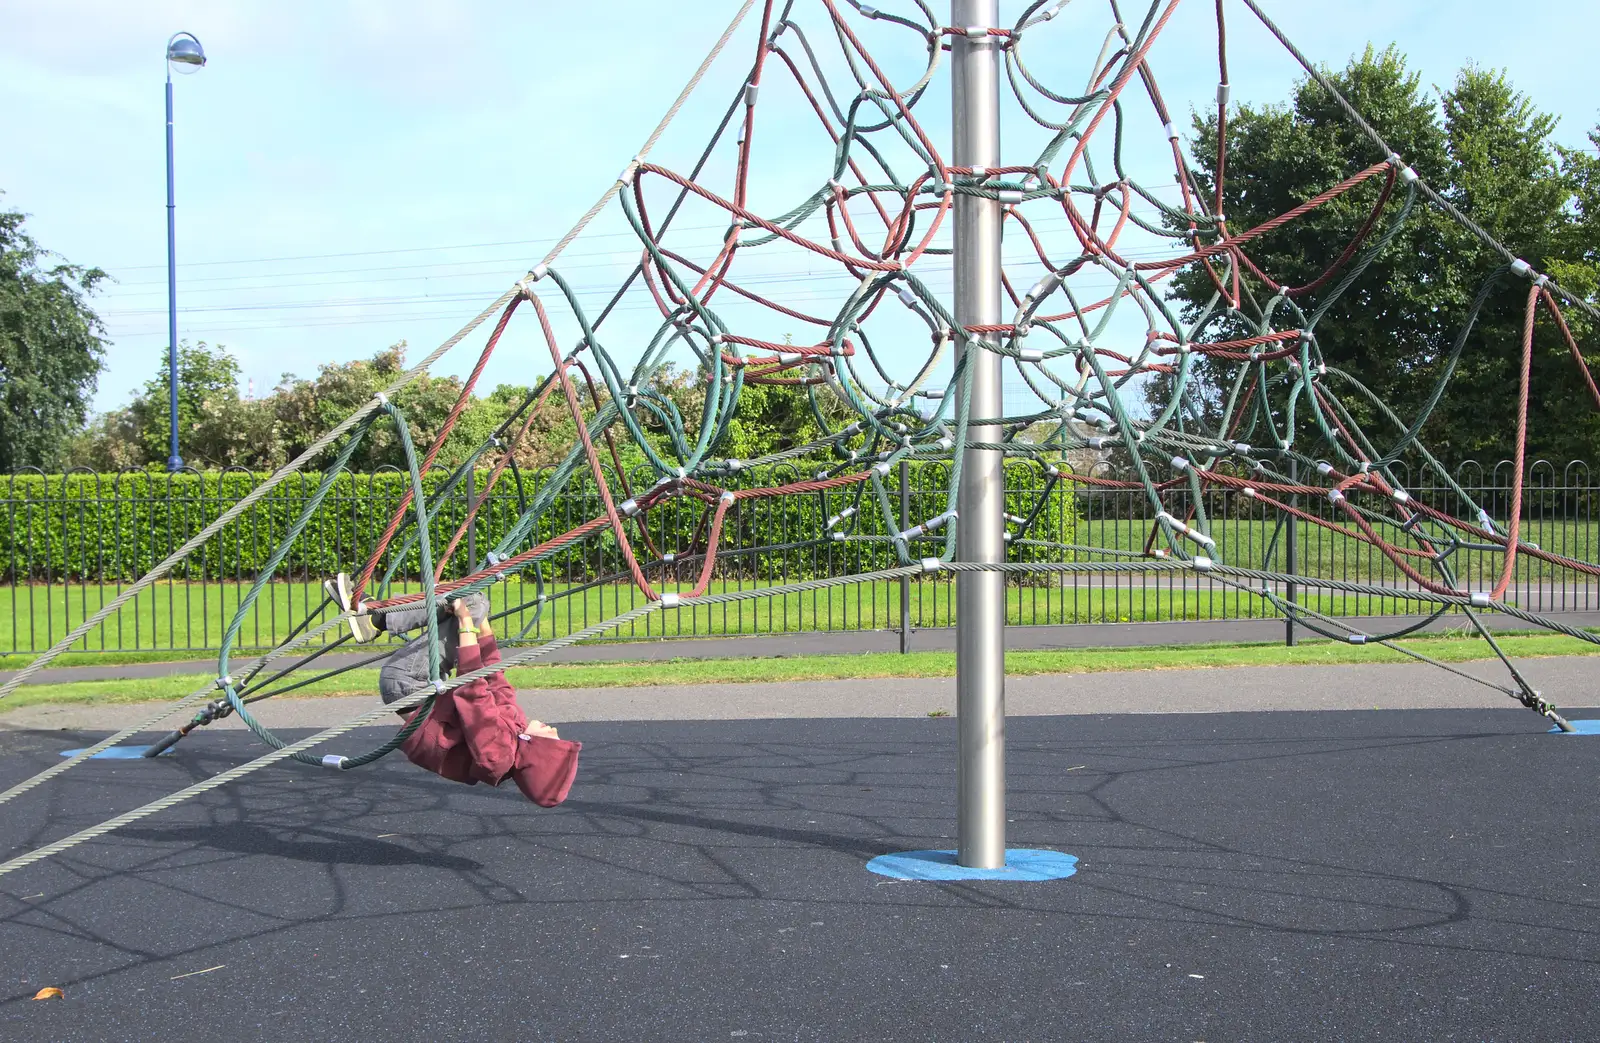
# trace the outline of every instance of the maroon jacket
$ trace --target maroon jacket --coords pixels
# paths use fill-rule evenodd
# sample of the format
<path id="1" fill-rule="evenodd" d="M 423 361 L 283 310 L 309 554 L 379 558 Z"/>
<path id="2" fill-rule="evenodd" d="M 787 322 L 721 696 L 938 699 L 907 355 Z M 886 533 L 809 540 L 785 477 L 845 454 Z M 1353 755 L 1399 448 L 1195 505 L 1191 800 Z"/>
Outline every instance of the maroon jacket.
<path id="1" fill-rule="evenodd" d="M 482 782 L 496 787 L 509 776 L 528 799 L 548 808 L 564 801 L 576 775 L 580 743 L 541 737 L 522 738 L 528 722 L 502 672 L 495 673 L 439 695 L 428 718 L 404 743 L 400 749 L 414 763 L 445 778 L 471 785 Z M 497 644 L 491 635 L 477 645 L 459 646 L 457 670 L 464 674 L 500 662 Z"/>

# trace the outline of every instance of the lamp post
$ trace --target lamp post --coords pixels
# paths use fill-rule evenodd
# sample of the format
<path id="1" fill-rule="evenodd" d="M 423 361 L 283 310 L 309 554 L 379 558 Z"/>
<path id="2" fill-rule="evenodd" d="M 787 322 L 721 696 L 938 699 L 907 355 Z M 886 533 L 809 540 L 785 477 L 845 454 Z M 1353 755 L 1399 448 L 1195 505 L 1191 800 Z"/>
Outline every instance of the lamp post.
<path id="1" fill-rule="evenodd" d="M 167 253 L 168 257 L 169 321 L 169 379 L 170 451 L 167 466 L 169 471 L 177 471 L 184 465 L 179 453 L 178 398 L 178 352 L 175 263 L 175 210 L 173 144 L 173 104 L 172 71 L 191 75 L 205 65 L 206 58 L 200 43 L 192 33 L 179 32 L 169 39 L 166 49 L 168 69 L 165 88 L 166 120 Z"/>

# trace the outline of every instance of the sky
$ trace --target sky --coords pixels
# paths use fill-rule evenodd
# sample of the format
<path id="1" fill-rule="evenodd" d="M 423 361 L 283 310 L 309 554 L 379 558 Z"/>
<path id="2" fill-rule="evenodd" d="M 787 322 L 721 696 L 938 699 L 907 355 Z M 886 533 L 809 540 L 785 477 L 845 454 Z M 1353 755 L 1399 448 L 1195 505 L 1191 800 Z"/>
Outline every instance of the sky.
<path id="1" fill-rule="evenodd" d="M 66 261 L 105 268 L 113 278 L 93 300 L 111 340 L 95 408 L 117 408 L 164 363 L 166 344 L 163 94 L 165 40 L 180 29 L 200 37 L 210 63 L 196 75 L 175 77 L 179 338 L 226 344 L 259 395 L 288 372 L 311 376 L 319 365 L 366 357 L 402 339 L 419 358 L 522 275 L 617 176 L 737 9 L 736 0 L 613 0 L 609 3 L 277 0 L 273 3 L 0 1 L 0 205 L 27 213 L 29 234 Z M 1313 60 L 1339 66 L 1368 43 L 1398 45 L 1427 84 L 1447 85 L 1465 62 L 1502 70 L 1541 107 L 1561 117 L 1557 140 L 1579 147 L 1600 117 L 1591 50 L 1600 30 L 1600 6 L 1589 0 L 1550 0 L 1536 18 L 1508 17 L 1506 4 L 1489 0 L 1265 0 L 1263 6 Z M 827 178 L 828 142 L 805 130 L 801 99 L 776 89 L 762 99 L 778 132 L 759 136 L 752 206 L 765 214 L 784 210 Z M 1216 87 L 1214 7 L 1208 0 L 1185 0 L 1149 58 L 1174 111 L 1212 104 Z M 651 156 L 676 170 L 690 165 L 746 75 L 758 23 L 751 16 Z M 1233 100 L 1283 100 L 1299 70 L 1236 0 L 1227 0 Z M 599 303 L 636 260 L 638 248 L 613 208 L 559 262 L 583 301 Z M 1029 60 L 1071 80 L 1099 48 L 1107 0 L 1074 0 Z M 530 383 L 549 368 L 549 352 L 533 330 L 517 329 L 489 367 L 485 382 Z M 804 301 L 838 292 L 809 258 L 789 258 L 757 276 L 771 296 Z M 656 326 L 641 306 L 620 311 L 607 336 L 618 357 L 634 358 Z M 710 211 L 684 213 L 682 244 L 714 244 L 722 219 Z M 1016 112 L 1006 114 L 1003 151 L 1031 160 L 1029 129 Z M 892 45 L 884 62 L 897 83 L 916 77 L 923 56 Z M 948 132 L 941 79 L 923 106 L 932 135 Z M 442 372 L 464 373 L 476 352 L 472 341 L 440 362 Z M 1157 157 L 1164 140 L 1152 133 L 1137 156 Z M 1007 25 L 1027 5 L 1001 0 Z M 725 188 L 728 172 L 714 160 L 708 177 Z M 911 8 L 910 0 L 877 0 L 882 9 Z"/>

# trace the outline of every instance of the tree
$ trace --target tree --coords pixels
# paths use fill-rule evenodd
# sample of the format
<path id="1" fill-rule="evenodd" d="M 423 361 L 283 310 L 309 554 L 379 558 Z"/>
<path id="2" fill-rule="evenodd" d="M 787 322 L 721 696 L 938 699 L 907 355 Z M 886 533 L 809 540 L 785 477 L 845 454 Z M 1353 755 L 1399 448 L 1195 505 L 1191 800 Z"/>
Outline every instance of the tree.
<path id="1" fill-rule="evenodd" d="M 1515 91 L 1503 74 L 1467 66 L 1435 101 L 1396 50 L 1368 50 L 1329 77 L 1409 164 L 1443 195 L 1528 262 L 1592 293 L 1594 238 L 1575 227 L 1583 211 L 1575 202 L 1584 157 L 1558 150 L 1550 140 L 1556 122 Z M 1315 331 L 1326 362 L 1352 374 L 1410 423 L 1423 409 L 1478 290 L 1502 260 L 1439 210 L 1420 201 L 1392 241 L 1319 322 Z M 1249 229 L 1292 208 L 1382 158 L 1326 92 L 1306 79 L 1285 105 L 1245 106 L 1230 114 L 1223 210 L 1234 233 Z M 1442 403 L 1422 432 L 1424 443 L 1445 459 L 1495 458 L 1511 451 L 1526 282 L 1508 277 L 1493 288 Z M 1332 266 L 1372 213 L 1383 183 L 1377 179 L 1255 241 L 1246 250 L 1260 267 L 1288 286 L 1304 286 Z M 1588 457 L 1600 452 L 1600 425 L 1562 340 L 1543 325 L 1536 346 L 1529 452 L 1554 458 Z M 1217 122 L 1214 114 L 1195 120 L 1194 164 L 1205 193 L 1215 195 Z M 1213 286 L 1203 271 L 1191 268 L 1174 280 L 1174 294 L 1192 320 L 1211 297 Z M 1396 431 L 1358 396 L 1329 383 L 1361 425 L 1385 443 Z M 1229 368 L 1205 362 L 1200 366 L 1200 410 L 1214 420 Z M 1221 317 L 1206 331 L 1208 339 L 1245 335 L 1252 308 L 1240 317 Z M 1329 299 L 1335 282 L 1296 299 L 1308 313 Z M 1380 231 L 1396 219 L 1404 187 L 1397 184 L 1395 197 L 1379 219 Z M 1258 306 L 1269 295 L 1254 281 L 1252 298 Z M 1148 390 L 1153 401 L 1166 394 L 1158 385 Z"/>
<path id="2" fill-rule="evenodd" d="M 14 211 L 0 211 L 0 471 L 29 466 L 55 470 L 64 460 L 71 435 L 84 424 L 105 351 L 103 325 L 87 302 L 104 271 L 63 263 L 48 265 L 51 255 L 23 231 L 25 215 Z"/>
<path id="3" fill-rule="evenodd" d="M 398 378 L 405 368 L 405 345 L 403 341 L 365 360 L 321 366 L 315 378 L 301 379 L 287 373 L 267 401 L 272 411 L 284 460 L 295 457 Z M 393 403 L 407 421 L 419 464 L 462 393 L 462 382 L 456 378 L 423 374 L 396 395 Z M 350 461 L 351 469 L 364 472 L 384 467 L 406 468 L 405 456 L 398 428 L 386 415 L 378 417 Z M 470 449 L 458 424 L 439 459 L 445 467 L 465 458 Z"/>
<path id="4" fill-rule="evenodd" d="M 285 464 L 389 385 L 405 370 L 403 341 L 367 359 L 321 366 L 315 377 L 301 378 L 287 373 L 267 396 L 250 402 L 239 397 L 238 364 L 224 347 L 201 343 L 179 345 L 179 449 L 188 465 L 201 469 L 232 467 L 269 471 Z M 164 364 L 127 406 L 100 416 L 74 439 L 65 463 L 102 470 L 161 466 L 168 454 L 168 382 Z M 717 455 L 754 458 L 815 439 L 819 430 L 803 391 L 753 384 L 745 386 Z M 437 458 L 436 467 L 453 470 L 503 428 L 506 443 L 522 429 L 530 387 L 501 384 L 488 394 L 469 399 Z M 394 404 L 406 420 L 419 463 L 459 400 L 464 386 L 458 378 L 422 375 L 393 397 Z M 566 396 L 558 390 L 548 395 L 515 448 L 518 467 L 534 469 L 555 466 L 580 442 Z M 349 463 L 358 472 L 407 467 L 398 427 L 386 416 L 377 416 Z M 705 382 L 694 371 L 666 365 L 657 373 L 651 387 L 696 429 L 705 399 Z M 591 388 L 578 367 L 569 370 L 586 424 L 610 397 L 603 384 Z M 646 463 L 646 457 L 616 424 L 620 463 L 626 471 Z M 661 454 L 671 456 L 665 427 L 648 412 L 642 426 Z M 843 423 L 843 406 L 826 390 L 818 398 L 832 421 Z M 483 467 L 498 461 L 497 452 L 480 457 Z M 613 467 L 610 451 L 601 447 L 602 461 Z"/>
<path id="5" fill-rule="evenodd" d="M 179 407 L 178 418 L 180 453 L 187 465 L 201 470 L 234 466 L 262 470 L 283 457 L 268 403 L 242 400 L 238 385 L 239 364 L 223 345 L 179 343 Z M 99 416 L 71 442 L 67 463 L 102 470 L 116 470 L 164 465 L 169 453 L 170 410 L 168 369 L 165 360 L 126 407 Z"/>
<path id="6" fill-rule="evenodd" d="M 323 365 L 312 379 L 286 374 L 268 395 L 252 402 L 239 395 L 238 364 L 225 347 L 201 342 L 179 344 L 179 449 L 187 465 L 200 469 L 239 467 L 258 471 L 278 468 L 305 450 L 315 439 L 369 401 L 403 371 L 405 344 L 394 345 L 365 360 Z M 167 368 L 164 363 L 126 406 L 99 416 L 74 438 L 64 463 L 101 470 L 160 466 L 168 456 L 169 416 Z M 528 388 L 503 384 L 485 398 L 471 398 L 439 457 L 439 466 L 455 467 L 489 438 L 527 397 Z M 462 383 L 456 378 L 424 375 L 399 393 L 394 401 L 407 423 L 420 461 L 461 395 Z M 518 465 L 543 466 L 558 460 L 576 439 L 562 401 L 559 414 L 548 405 L 529 432 L 529 445 L 519 448 Z M 405 457 L 396 425 L 386 417 L 378 417 L 350 462 L 353 470 L 405 469 Z"/>
<path id="7" fill-rule="evenodd" d="M 243 413 L 247 404 L 241 400 L 238 384 L 239 364 L 223 345 L 212 346 L 201 340 L 196 346 L 180 341 L 178 356 L 178 422 L 180 454 L 187 465 L 201 469 L 243 464 L 255 455 L 259 447 L 245 437 Z M 147 462 L 164 462 L 169 454 L 170 421 L 169 370 L 163 363 L 156 376 L 146 381 L 141 392 L 127 408 Z"/>
<path id="8" fill-rule="evenodd" d="M 1572 236 L 1575 173 L 1550 140 L 1558 120 L 1537 110 L 1500 75 L 1468 67 L 1444 98 L 1444 114 L 1454 173 L 1447 195 L 1461 210 L 1541 272 L 1561 268 L 1569 278 L 1592 269 Z M 1499 283 L 1466 351 L 1431 433 L 1456 449 L 1459 456 L 1509 456 L 1515 424 L 1527 282 L 1512 277 Z M 1542 313 L 1534 342 L 1529 423 L 1529 458 L 1592 459 L 1600 446 L 1600 414 L 1582 382 L 1565 340 Z M 1474 259 L 1473 274 L 1486 274 L 1502 261 L 1453 224 L 1453 249 Z"/>

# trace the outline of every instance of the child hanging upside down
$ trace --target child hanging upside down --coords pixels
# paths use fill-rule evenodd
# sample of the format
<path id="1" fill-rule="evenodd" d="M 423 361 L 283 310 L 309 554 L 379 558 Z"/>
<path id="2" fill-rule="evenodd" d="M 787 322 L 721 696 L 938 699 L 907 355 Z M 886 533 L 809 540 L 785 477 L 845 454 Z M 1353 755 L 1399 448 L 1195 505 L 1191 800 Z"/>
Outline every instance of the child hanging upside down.
<path id="1" fill-rule="evenodd" d="M 556 728 L 526 718 L 502 672 L 498 671 L 436 696 L 430 715 L 400 748 L 412 762 L 447 779 L 472 785 L 482 781 L 496 787 L 509 777 L 529 800 L 548 808 L 565 800 L 576 774 L 581 743 L 560 739 Z M 439 634 L 441 671 L 467 674 L 502 660 L 489 622 L 487 598 L 476 592 L 440 608 Z M 387 704 L 429 686 L 427 635 L 423 633 L 390 656 L 380 671 L 379 691 Z M 402 633 L 426 625 L 426 604 L 353 615 L 350 625 L 357 642 L 373 641 L 381 631 Z M 343 611 L 350 612 L 348 577 L 342 573 L 324 586 Z M 400 711 L 408 720 L 416 711 Z"/>

